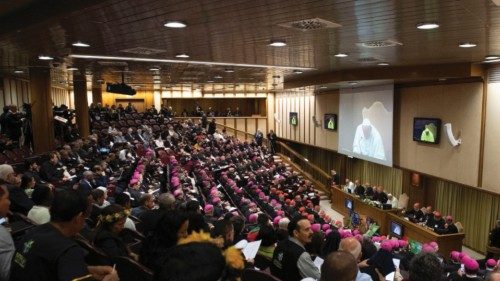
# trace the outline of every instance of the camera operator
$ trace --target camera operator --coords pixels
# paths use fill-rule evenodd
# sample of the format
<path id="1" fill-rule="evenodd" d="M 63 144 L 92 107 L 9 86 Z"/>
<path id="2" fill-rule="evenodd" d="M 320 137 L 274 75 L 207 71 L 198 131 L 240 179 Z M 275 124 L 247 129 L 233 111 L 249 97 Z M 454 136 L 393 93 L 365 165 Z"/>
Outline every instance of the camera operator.
<path id="1" fill-rule="evenodd" d="M 28 147 L 32 148 L 33 143 L 32 126 L 32 119 L 31 104 L 25 103 L 22 105 L 23 109 L 24 118 L 22 126 L 22 130 L 24 137 L 24 145 Z"/>
<path id="2" fill-rule="evenodd" d="M 60 140 L 60 142 L 71 142 L 75 140 L 79 137 L 78 131 L 73 123 L 75 116 L 74 111 L 69 109 L 64 104 L 59 107 L 55 106 L 53 112 L 54 116 L 58 116 L 63 118 L 67 120 L 65 123 L 57 119 L 54 123 L 54 130 L 56 138 Z"/>
<path id="3" fill-rule="evenodd" d="M 17 109 L 17 106 L 13 105 L 9 106 L 9 110 L 6 115 L 5 119 L 6 131 L 6 135 L 11 139 L 13 143 L 18 144 L 22 133 L 21 129 L 23 120 L 22 121 L 23 115 L 24 114 L 19 113 Z"/>

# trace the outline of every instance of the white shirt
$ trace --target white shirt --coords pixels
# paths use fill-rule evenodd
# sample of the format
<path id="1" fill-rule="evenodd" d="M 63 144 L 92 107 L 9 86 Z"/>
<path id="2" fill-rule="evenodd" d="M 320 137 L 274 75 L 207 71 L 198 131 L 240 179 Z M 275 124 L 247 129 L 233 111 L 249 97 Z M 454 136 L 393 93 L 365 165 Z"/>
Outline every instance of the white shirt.
<path id="1" fill-rule="evenodd" d="M 363 131 L 363 124 L 357 125 L 357 127 L 353 144 L 353 153 L 355 153 L 382 160 L 386 160 L 383 142 L 380 134 L 376 128 L 371 125 L 371 132 L 369 137 L 365 137 Z"/>
<path id="2" fill-rule="evenodd" d="M 36 223 L 38 224 L 42 224 L 46 223 L 50 221 L 50 217 L 49 208 L 44 206 L 36 205 L 32 207 L 27 216 L 28 218 L 32 220 Z"/>
<path id="3" fill-rule="evenodd" d="M 131 219 L 127 217 L 124 225 L 125 228 L 130 229 L 136 231 L 136 228 L 134 223 Z"/>

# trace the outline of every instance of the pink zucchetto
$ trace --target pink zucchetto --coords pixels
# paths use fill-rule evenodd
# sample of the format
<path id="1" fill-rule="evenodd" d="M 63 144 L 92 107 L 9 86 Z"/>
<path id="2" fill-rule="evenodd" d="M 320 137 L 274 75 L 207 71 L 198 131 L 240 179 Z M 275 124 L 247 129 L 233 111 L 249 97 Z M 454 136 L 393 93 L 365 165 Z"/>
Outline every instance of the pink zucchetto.
<path id="1" fill-rule="evenodd" d="M 466 272 L 477 272 L 479 268 L 479 265 L 477 261 L 471 258 L 467 258 L 463 263 L 464 263 L 464 265 Z"/>
<path id="2" fill-rule="evenodd" d="M 457 251 L 452 251 L 450 254 L 450 259 L 455 262 L 459 262 L 460 258 L 460 253 Z"/>
<path id="3" fill-rule="evenodd" d="M 384 240 L 381 244 L 381 249 L 385 250 L 386 251 L 391 252 L 393 248 L 392 242 L 389 240 Z"/>
<path id="4" fill-rule="evenodd" d="M 323 224 L 322 227 L 322 229 L 325 233 L 329 228 L 330 230 L 330 225 L 328 224 Z"/>
<path id="5" fill-rule="evenodd" d="M 130 185 L 134 185 L 138 183 L 138 179 L 133 179 L 130 181 Z"/>
<path id="6" fill-rule="evenodd" d="M 321 225 L 318 223 L 313 224 L 311 226 L 311 230 L 314 232 L 319 232 L 321 229 Z"/>
<path id="7" fill-rule="evenodd" d="M 258 215 L 255 213 L 253 213 L 249 215 L 248 218 L 249 223 L 253 223 L 252 224 L 257 222 Z"/>
<path id="8" fill-rule="evenodd" d="M 212 199 L 212 203 L 215 204 L 217 204 L 221 201 L 219 197 L 213 197 Z"/>
<path id="9" fill-rule="evenodd" d="M 328 229 L 325 233 L 325 235 L 326 235 L 330 234 L 333 230 L 332 229 Z"/>
<path id="10" fill-rule="evenodd" d="M 405 240 L 399 240 L 398 243 L 400 248 L 406 248 L 408 246 L 408 242 Z"/>
<path id="11" fill-rule="evenodd" d="M 212 212 L 214 209 L 213 205 L 209 204 L 206 204 L 204 208 L 205 215 L 206 214 Z"/>
<path id="12" fill-rule="evenodd" d="M 486 262 L 486 266 L 491 269 L 492 268 L 494 268 L 496 266 L 497 262 L 493 259 L 488 259 Z"/>
<path id="13" fill-rule="evenodd" d="M 435 251 L 433 247 L 432 246 L 428 244 L 424 244 L 422 247 L 422 252 L 427 253 L 433 253 Z"/>
<path id="14" fill-rule="evenodd" d="M 273 225 L 277 226 L 279 225 L 279 221 L 283 218 L 280 216 L 276 216 L 273 220 Z"/>

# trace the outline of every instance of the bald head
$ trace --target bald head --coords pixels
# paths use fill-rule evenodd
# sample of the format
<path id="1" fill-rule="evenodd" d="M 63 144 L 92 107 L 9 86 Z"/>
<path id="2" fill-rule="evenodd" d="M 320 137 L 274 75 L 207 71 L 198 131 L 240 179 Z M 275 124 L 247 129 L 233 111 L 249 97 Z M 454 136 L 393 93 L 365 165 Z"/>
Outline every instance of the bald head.
<path id="1" fill-rule="evenodd" d="M 494 271 L 490 273 L 486 279 L 486 281 L 500 281 L 500 272 L 498 271 Z"/>
<path id="2" fill-rule="evenodd" d="M 348 252 L 352 254 L 356 261 L 360 261 L 359 260 L 361 256 L 361 245 L 359 241 L 355 238 L 354 237 L 350 237 L 348 238 L 342 239 L 339 245 L 339 250 Z"/>
<path id="3" fill-rule="evenodd" d="M 357 264 L 355 259 L 350 253 L 343 251 L 336 251 L 328 255 L 321 267 L 321 274 L 320 281 L 327 281 L 331 280 L 342 281 L 354 281 L 356 277 L 358 270 Z"/>

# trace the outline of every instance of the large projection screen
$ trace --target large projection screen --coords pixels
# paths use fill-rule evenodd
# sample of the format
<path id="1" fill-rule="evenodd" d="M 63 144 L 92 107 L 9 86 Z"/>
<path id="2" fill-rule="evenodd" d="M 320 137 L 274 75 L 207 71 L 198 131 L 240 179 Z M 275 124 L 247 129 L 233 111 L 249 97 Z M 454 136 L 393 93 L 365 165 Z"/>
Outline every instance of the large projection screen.
<path id="1" fill-rule="evenodd" d="M 393 132 L 393 110 L 394 88 L 393 84 L 387 85 L 354 88 L 350 89 L 340 89 L 339 132 L 339 143 L 338 152 L 349 156 L 358 158 L 388 166 L 392 166 Z"/>

